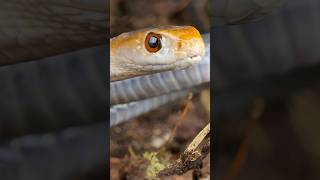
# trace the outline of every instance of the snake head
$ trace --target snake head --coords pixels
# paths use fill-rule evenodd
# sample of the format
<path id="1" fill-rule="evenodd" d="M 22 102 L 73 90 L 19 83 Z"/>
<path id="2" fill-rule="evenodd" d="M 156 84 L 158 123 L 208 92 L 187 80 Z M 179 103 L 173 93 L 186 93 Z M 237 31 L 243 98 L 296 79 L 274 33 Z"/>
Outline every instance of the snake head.
<path id="1" fill-rule="evenodd" d="M 149 28 L 122 34 L 110 40 L 111 70 L 111 79 L 116 76 L 118 80 L 136 76 L 171 70 L 182 69 L 197 63 L 201 60 L 205 52 L 205 46 L 201 35 L 197 29 L 191 26 L 161 26 L 163 27 Z"/>

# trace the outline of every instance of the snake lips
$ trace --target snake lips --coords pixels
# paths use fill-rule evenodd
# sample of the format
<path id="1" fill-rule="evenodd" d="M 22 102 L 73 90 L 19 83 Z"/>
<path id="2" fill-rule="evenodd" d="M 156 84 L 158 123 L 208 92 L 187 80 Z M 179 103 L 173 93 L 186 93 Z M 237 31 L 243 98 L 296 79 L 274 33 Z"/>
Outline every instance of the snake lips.
<path id="1" fill-rule="evenodd" d="M 185 68 L 197 63 L 201 60 L 205 52 L 205 46 L 202 38 L 198 30 L 191 26 L 163 26 L 165 27 L 149 28 L 122 34 L 110 40 L 110 69 L 111 81 L 121 80 L 148 74 Z"/>

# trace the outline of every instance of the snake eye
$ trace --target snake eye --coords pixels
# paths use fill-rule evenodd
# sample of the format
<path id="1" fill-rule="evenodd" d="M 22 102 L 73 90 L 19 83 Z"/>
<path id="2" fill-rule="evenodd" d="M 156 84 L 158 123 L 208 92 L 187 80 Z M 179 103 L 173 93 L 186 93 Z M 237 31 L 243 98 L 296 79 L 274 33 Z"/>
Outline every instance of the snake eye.
<path id="1" fill-rule="evenodd" d="M 145 45 L 146 49 L 150 52 L 156 52 L 160 50 L 161 48 L 161 35 L 159 34 L 155 34 L 157 33 L 150 32 L 146 37 L 145 41 Z"/>

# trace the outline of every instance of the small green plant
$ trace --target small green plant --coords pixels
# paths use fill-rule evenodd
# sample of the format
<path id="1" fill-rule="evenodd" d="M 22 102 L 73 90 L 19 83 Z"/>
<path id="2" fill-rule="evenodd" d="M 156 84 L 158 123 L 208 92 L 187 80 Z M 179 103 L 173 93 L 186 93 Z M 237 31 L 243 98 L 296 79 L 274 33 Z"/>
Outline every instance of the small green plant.
<path id="1" fill-rule="evenodd" d="M 145 177 L 146 179 L 150 180 L 154 178 L 157 174 L 159 172 L 165 168 L 168 163 L 168 159 L 166 155 L 164 156 L 159 155 L 159 153 L 155 152 L 145 152 L 143 155 L 143 157 L 149 161 L 150 163 L 146 170 Z"/>

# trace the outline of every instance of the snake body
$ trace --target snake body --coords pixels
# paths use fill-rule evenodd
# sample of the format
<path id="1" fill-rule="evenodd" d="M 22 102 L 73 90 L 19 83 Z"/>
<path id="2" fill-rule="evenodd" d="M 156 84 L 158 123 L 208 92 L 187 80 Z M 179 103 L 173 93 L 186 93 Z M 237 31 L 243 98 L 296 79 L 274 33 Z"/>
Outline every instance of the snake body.
<path id="1" fill-rule="evenodd" d="M 107 127 L 104 122 L 100 122 L 85 126 L 71 127 L 55 133 L 33 134 L 23 136 L 10 139 L 10 141 L 1 142 L 0 151 L 0 175 L 2 180 L 40 180 L 47 179 L 51 180 L 64 179 L 72 179 L 76 176 L 85 179 L 91 179 L 92 175 L 97 176 L 101 175 L 105 170 L 107 156 L 106 152 L 108 148 L 105 141 L 107 134 L 106 129 Z"/>
<path id="2" fill-rule="evenodd" d="M 0 19 L 1 23 L 0 30 L 1 35 L 0 42 L 0 65 L 12 64 L 39 59 L 64 53 L 93 46 L 107 43 L 107 36 L 106 32 L 107 26 L 107 8 L 109 4 L 107 1 L 95 0 L 76 0 L 68 1 L 42 0 L 14 0 L 10 1 L 4 1 L 0 2 Z"/>
<path id="3" fill-rule="evenodd" d="M 105 99 L 109 95 L 106 91 L 107 87 L 104 76 L 106 71 L 104 67 L 106 63 L 102 61 L 107 53 L 107 46 L 98 46 L 66 54 L 27 63 L 22 63 L 15 65 L 0 67 L 0 76 L 1 84 L 0 88 L 2 101 L 0 101 L 0 134 L 2 139 L 32 133 L 42 133 L 59 131 L 65 128 L 73 126 L 87 125 L 93 122 L 106 120 L 106 110 L 108 106 Z"/>

